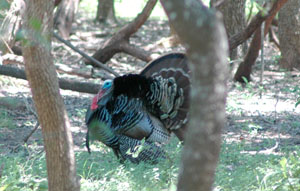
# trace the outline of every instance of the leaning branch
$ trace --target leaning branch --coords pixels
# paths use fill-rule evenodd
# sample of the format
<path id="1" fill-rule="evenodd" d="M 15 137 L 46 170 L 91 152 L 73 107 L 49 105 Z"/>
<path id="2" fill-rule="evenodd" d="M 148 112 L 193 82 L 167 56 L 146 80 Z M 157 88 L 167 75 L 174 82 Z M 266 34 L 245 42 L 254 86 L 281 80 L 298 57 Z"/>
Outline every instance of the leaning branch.
<path id="1" fill-rule="evenodd" d="M 63 78 L 59 78 L 59 85 L 61 89 L 69 90 L 86 93 L 95 94 L 97 93 L 99 89 L 99 85 L 98 84 L 83 82 L 78 81 L 74 80 L 71 80 Z M 25 73 L 26 72 L 22 69 L 17 68 L 5 65 L 0 65 L 0 75 L 3 75 L 17 78 L 27 80 Z"/>
<path id="2" fill-rule="evenodd" d="M 260 11 L 255 15 L 247 27 L 241 32 L 236 34 L 231 37 L 230 36 L 229 43 L 229 49 L 232 50 L 236 48 L 241 44 L 244 42 L 249 38 L 250 38 L 255 31 L 262 23 L 267 17 L 268 16 L 262 16 L 262 12 Z"/>
<path id="3" fill-rule="evenodd" d="M 257 28 L 261 26 L 261 25 L 267 18 L 271 17 L 278 12 L 278 11 L 281 7 L 286 1 L 287 0 L 282 1 L 280 0 L 276 0 L 278 1 L 274 2 L 272 8 L 266 13 L 268 14 L 263 14 L 262 11 L 259 11 L 253 18 L 249 24 L 246 28 L 246 29 L 241 32 L 237 34 L 232 36 L 229 40 L 229 47 L 231 51 L 241 44 L 246 40 L 251 37 L 253 33 L 257 30 Z"/>
<path id="4" fill-rule="evenodd" d="M 80 55 L 94 63 L 97 67 L 101 68 L 110 73 L 111 73 L 117 77 L 120 75 L 113 70 L 106 66 L 105 65 L 94 58 L 89 56 L 80 50 L 78 49 L 69 42 L 60 37 L 59 35 L 54 32 L 53 34 L 55 38 L 56 38 L 72 49 L 76 52 L 80 54 Z"/>

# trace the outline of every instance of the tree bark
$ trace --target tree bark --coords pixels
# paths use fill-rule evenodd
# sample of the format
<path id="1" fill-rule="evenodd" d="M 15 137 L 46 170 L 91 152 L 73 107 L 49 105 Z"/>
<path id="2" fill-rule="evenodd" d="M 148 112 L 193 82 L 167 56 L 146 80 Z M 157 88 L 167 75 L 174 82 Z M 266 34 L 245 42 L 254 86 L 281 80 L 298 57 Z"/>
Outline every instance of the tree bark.
<path id="1" fill-rule="evenodd" d="M 244 0 L 227 0 L 227 1 L 220 4 L 217 8 L 223 15 L 223 19 L 226 30 L 226 31 L 228 38 L 232 37 L 234 35 L 239 33 L 239 32 L 244 30 L 246 26 L 245 13 L 245 7 L 246 1 Z M 231 50 L 230 51 L 230 59 L 233 60 L 237 58 L 238 53 L 238 49 L 236 48 Z M 219 1 L 220 0 L 211 0 L 211 3 L 215 3 Z"/>
<path id="2" fill-rule="evenodd" d="M 98 0 L 98 5 L 97 10 L 96 21 L 99 21 L 101 23 L 109 23 L 113 24 L 117 23 L 117 20 L 115 14 L 114 4 L 114 0 Z"/>
<path id="3" fill-rule="evenodd" d="M 286 4 L 279 12 L 279 16 L 278 20 L 279 28 L 278 26 L 279 32 L 280 50 L 281 52 L 280 67 L 290 70 L 291 70 L 295 68 L 300 69 L 300 1 L 298 0 L 291 0 L 286 3 Z"/>
<path id="4" fill-rule="evenodd" d="M 40 124 L 41 124 L 46 156 L 48 179 L 48 187 L 49 191 L 76 191 L 80 190 L 80 186 L 79 181 L 76 176 L 75 158 L 73 148 L 72 136 L 70 130 L 70 125 L 62 98 L 59 93 L 58 81 L 52 56 L 51 55 L 51 39 L 53 27 L 53 13 L 54 1 L 47 1 L 39 0 L 31 1 L 27 0 L 24 19 L 24 29 L 25 33 L 23 45 L 23 50 L 26 73 L 31 89 Z"/>
<path id="5" fill-rule="evenodd" d="M 214 180 L 214 175 L 217 164 L 220 149 L 221 139 L 221 130 L 225 123 L 225 108 L 227 69 L 226 59 L 227 57 L 227 43 L 225 30 L 221 22 L 214 12 L 206 7 L 199 0 L 183 0 L 179 1 L 165 0 L 160 0 L 168 16 L 169 21 L 176 31 L 180 39 L 180 41 L 187 45 L 187 53 L 192 69 L 192 84 L 190 116 L 189 126 L 185 136 L 185 143 L 182 155 L 182 163 L 180 169 L 178 185 L 177 189 L 187 191 L 211 191 Z"/>
<path id="6" fill-rule="evenodd" d="M 54 22 L 55 27 L 57 28 L 60 34 L 64 39 L 68 39 L 70 35 L 72 29 L 72 25 L 74 21 L 75 15 L 77 11 L 79 2 L 79 0 L 62 0 L 62 1 L 59 5 L 56 12 Z"/>

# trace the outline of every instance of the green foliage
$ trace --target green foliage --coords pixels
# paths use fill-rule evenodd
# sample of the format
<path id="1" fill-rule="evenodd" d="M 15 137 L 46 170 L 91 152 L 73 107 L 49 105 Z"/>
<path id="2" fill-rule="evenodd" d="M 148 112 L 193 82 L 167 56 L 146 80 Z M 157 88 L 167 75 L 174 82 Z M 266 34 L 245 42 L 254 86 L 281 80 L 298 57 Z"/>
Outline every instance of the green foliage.
<path id="1" fill-rule="evenodd" d="M 178 172 L 178 166 L 180 157 L 179 153 L 182 147 L 178 145 L 178 141 L 174 137 L 167 149 L 169 159 L 160 161 L 157 165 L 153 165 L 146 163 L 142 163 L 138 165 L 133 164 L 128 161 L 121 165 L 111 150 L 101 144 L 100 149 L 101 152 L 94 152 L 90 155 L 86 152 L 77 153 L 76 157 L 78 162 L 77 170 L 79 175 L 81 178 L 81 186 L 82 190 L 103 190 L 111 191 L 116 190 L 120 191 L 140 190 L 150 191 L 159 190 L 168 190 L 176 185 L 176 181 Z"/>
<path id="2" fill-rule="evenodd" d="M 235 84 L 236 88 L 242 93 L 240 94 L 243 98 L 244 99 L 249 99 L 253 98 L 253 96 L 257 95 L 261 92 L 265 92 L 266 91 L 263 86 L 259 86 L 257 89 L 255 86 L 255 84 L 251 83 L 246 79 L 248 78 L 242 77 L 243 81 L 245 82 L 244 84 L 238 83 Z"/>
<path id="3" fill-rule="evenodd" d="M 258 190 L 256 191 L 291 190 L 300 190 L 300 155 L 299 150 L 293 154 L 287 154 L 283 157 L 277 155 L 273 155 L 255 154 L 257 155 L 248 154 L 245 150 L 246 145 L 242 144 L 223 143 L 220 159 L 220 163 L 217 169 L 216 180 L 215 184 L 216 188 L 215 190 L 230 191 L 237 191 L 241 190 L 246 191 Z"/>
<path id="4" fill-rule="evenodd" d="M 34 30 L 36 31 L 40 31 L 42 26 L 41 21 L 40 19 L 35 18 L 31 18 L 29 22 L 30 27 Z"/>
<path id="5" fill-rule="evenodd" d="M 0 190 L 7 191 L 16 191 L 20 190 L 25 191 L 39 190 L 40 191 L 47 190 L 47 183 L 46 174 L 45 159 L 44 154 L 39 153 L 35 150 L 28 148 L 25 146 L 16 154 L 10 154 L 5 156 L 1 156 L 0 160 L 0 164 L 4 164 L 4 168 L 2 173 L 2 177 L 0 180 Z"/>
<path id="6" fill-rule="evenodd" d="M 265 174 L 260 181 L 261 190 L 287 190 L 296 191 L 300 190 L 300 154 L 299 150 L 285 157 L 283 157 L 268 169 L 260 169 L 258 170 L 262 172 Z"/>
<path id="7" fill-rule="evenodd" d="M 1 10 L 5 10 L 9 9 L 10 5 L 7 0 L 0 0 L 0 12 Z"/>
<path id="8" fill-rule="evenodd" d="M 297 107 L 300 103 L 300 97 L 298 97 L 298 101 L 296 102 L 295 107 Z"/>

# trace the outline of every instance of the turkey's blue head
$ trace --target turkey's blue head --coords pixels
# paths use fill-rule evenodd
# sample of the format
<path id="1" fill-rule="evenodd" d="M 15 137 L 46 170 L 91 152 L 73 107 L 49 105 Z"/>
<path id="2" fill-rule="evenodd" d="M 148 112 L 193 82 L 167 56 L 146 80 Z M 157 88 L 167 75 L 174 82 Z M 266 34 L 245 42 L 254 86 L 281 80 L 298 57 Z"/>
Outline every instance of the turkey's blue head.
<path id="1" fill-rule="evenodd" d="M 106 103 L 109 99 L 112 92 L 113 86 L 113 81 L 111 80 L 105 80 L 102 87 L 101 88 L 98 93 L 93 99 L 91 107 L 92 110 L 96 110 L 98 107 L 98 105 L 102 105 L 106 104 Z"/>

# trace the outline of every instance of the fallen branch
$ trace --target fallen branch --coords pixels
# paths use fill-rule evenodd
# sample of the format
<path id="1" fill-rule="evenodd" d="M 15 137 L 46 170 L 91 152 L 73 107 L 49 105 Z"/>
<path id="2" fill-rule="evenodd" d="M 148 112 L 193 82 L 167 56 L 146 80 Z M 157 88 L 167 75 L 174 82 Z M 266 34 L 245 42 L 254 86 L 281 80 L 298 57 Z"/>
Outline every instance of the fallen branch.
<path id="1" fill-rule="evenodd" d="M 71 74 L 69 75 L 74 75 L 85 78 L 93 78 L 92 71 L 92 69 L 87 73 L 81 71 L 67 66 L 68 65 L 59 64 L 55 64 L 55 65 L 57 72 L 62 73 Z M 2 61 L 4 65 L 10 65 L 15 64 L 24 66 L 23 58 L 22 56 L 18 56 L 14 54 L 6 54 L 2 56 Z"/>
<path id="2" fill-rule="evenodd" d="M 97 93 L 99 89 L 99 85 L 97 84 L 85 82 L 81 82 L 76 80 L 72 80 L 61 78 L 59 78 L 59 85 L 61 89 L 69 90 L 86 93 L 95 94 Z M 26 78 L 25 71 L 22 69 L 16 68 L 11 66 L 1 65 L 0 66 L 0 75 L 3 75 L 17 78 L 27 80 Z"/>
<path id="3" fill-rule="evenodd" d="M 98 50 L 96 52 L 92 57 L 104 63 L 111 59 L 115 54 L 120 52 L 124 52 L 131 55 L 136 57 L 146 62 L 148 62 L 152 60 L 151 55 L 144 50 L 141 49 L 130 45 L 130 36 L 138 31 L 139 28 L 143 25 L 150 15 L 154 7 L 157 2 L 157 0 L 149 0 L 141 13 L 130 23 L 121 28 L 118 32 L 105 42 L 102 47 Z M 89 61 L 86 61 L 86 64 L 89 64 L 98 67 Z"/>
<path id="4" fill-rule="evenodd" d="M 91 61 L 94 64 L 89 64 L 100 68 L 101 68 L 110 73 L 111 73 L 117 77 L 120 75 L 113 70 L 106 66 L 105 65 L 94 58 L 89 56 L 85 53 L 78 49 L 69 42 L 60 37 L 58 34 L 54 33 L 53 32 L 53 36 L 75 51 L 76 52 L 78 53 L 85 58 Z"/>

